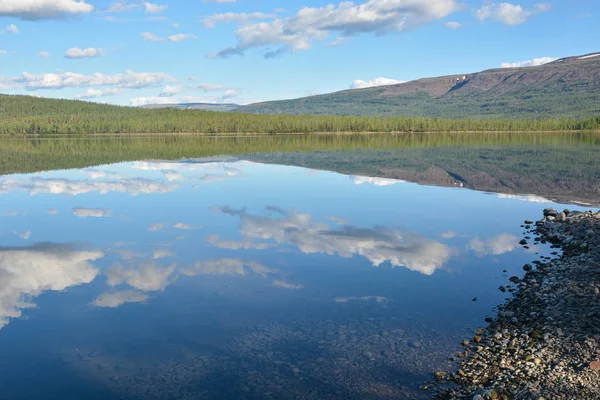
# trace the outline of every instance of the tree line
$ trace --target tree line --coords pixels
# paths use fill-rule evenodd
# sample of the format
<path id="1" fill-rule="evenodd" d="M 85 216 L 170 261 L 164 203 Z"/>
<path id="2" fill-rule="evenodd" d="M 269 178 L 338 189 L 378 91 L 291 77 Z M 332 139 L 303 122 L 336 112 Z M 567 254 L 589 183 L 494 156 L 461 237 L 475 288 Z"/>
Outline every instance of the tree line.
<path id="1" fill-rule="evenodd" d="M 81 101 L 49 99 L 42 99 L 29 96 L 18 96 L 0 95 L 0 134 L 11 135 L 111 134 L 156 133 L 241 134 L 261 133 L 266 134 L 291 133 L 394 132 L 429 132 L 544 131 L 600 130 L 600 116 L 583 120 L 568 119 L 522 120 L 501 120 L 485 119 L 473 120 L 396 116 L 383 117 L 365 116 L 302 115 L 268 115 L 196 110 L 161 109 L 145 109 L 107 105 Z"/>

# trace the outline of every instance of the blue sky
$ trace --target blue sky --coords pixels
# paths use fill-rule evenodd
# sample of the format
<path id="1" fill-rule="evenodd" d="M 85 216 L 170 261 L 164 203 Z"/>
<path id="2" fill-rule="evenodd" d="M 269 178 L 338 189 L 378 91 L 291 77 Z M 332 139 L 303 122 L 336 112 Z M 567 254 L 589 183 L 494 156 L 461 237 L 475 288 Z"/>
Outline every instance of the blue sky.
<path id="1" fill-rule="evenodd" d="M 208 102 L 250 103 L 258 101 L 300 97 L 313 94 L 441 75 L 473 72 L 512 63 L 525 66 L 567 56 L 598 52 L 600 2 L 593 0 L 513 0 L 509 2 L 478 0 L 360 0 L 353 2 L 330 2 L 323 0 L 153 0 L 0 0 L 0 92 L 72 99 L 76 98 L 125 105 L 139 105 L 147 103 Z"/>

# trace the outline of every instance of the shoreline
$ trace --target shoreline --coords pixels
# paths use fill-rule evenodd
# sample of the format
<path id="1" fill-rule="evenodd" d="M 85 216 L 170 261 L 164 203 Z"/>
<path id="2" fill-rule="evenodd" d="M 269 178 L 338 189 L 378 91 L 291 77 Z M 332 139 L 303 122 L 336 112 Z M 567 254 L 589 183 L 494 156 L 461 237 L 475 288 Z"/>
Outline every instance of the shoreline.
<path id="1" fill-rule="evenodd" d="M 210 132 L 169 132 L 165 133 L 155 132 L 111 133 L 81 133 L 43 134 L 0 134 L 0 139 L 17 138 L 45 138 L 49 139 L 66 138 L 108 137 L 117 137 L 121 138 L 132 137 L 140 138 L 149 137 L 190 136 L 194 136 L 206 138 L 235 138 L 275 136 L 306 136 L 315 135 L 319 136 L 348 135 L 399 135 L 422 134 L 488 134 L 509 133 L 513 134 L 526 133 L 546 134 L 553 133 L 572 134 L 591 133 L 600 134 L 600 130 L 467 130 L 463 131 L 326 131 L 304 132 L 280 132 L 276 133 L 262 132 L 222 132 L 218 133 Z"/>
<path id="2" fill-rule="evenodd" d="M 476 332 L 473 337 L 462 342 L 463 349 L 456 358 L 460 363 L 455 373 L 435 372 L 436 383 L 422 389 L 434 390 L 433 399 L 467 399 L 471 400 L 508 399 L 542 400 L 557 399 L 600 399 L 600 212 L 560 212 L 554 209 L 546 209 L 542 220 L 535 223 L 526 220 L 527 233 L 537 237 L 520 243 L 524 246 L 533 241 L 553 243 L 553 247 L 563 249 L 560 257 L 535 261 L 522 267 L 527 272 L 521 280 L 515 276 L 510 278 L 511 284 L 499 288 L 515 294 L 500 307 L 496 317 L 486 319 L 487 327 Z"/>

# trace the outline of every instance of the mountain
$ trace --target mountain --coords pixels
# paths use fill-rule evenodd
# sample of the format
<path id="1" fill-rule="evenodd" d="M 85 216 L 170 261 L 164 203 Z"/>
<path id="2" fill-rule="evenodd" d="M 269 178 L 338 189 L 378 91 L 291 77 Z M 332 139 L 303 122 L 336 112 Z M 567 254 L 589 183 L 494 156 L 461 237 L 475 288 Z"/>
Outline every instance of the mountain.
<path id="1" fill-rule="evenodd" d="M 152 109 L 162 109 L 169 108 L 189 110 L 198 110 L 219 111 L 224 112 L 233 111 L 240 107 L 239 105 L 231 103 L 222 103 L 218 104 L 210 103 L 182 103 L 178 104 L 152 104 L 141 106 L 139 108 Z"/>
<path id="2" fill-rule="evenodd" d="M 270 114 L 389 115 L 454 118 L 507 118 L 511 119 L 534 118 L 587 118 L 600 114 L 600 52 L 587 55 L 563 58 L 544 65 L 531 67 L 491 69 L 480 72 L 421 79 L 399 84 L 349 90 L 297 99 L 257 103 L 238 108 L 235 112 Z"/>

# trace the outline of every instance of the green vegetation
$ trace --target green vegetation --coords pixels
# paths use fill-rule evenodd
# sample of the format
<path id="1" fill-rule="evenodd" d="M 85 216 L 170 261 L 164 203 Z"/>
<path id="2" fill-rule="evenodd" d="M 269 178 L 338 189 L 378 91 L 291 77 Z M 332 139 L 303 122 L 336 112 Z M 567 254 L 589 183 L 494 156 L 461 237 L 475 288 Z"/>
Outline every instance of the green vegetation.
<path id="1" fill-rule="evenodd" d="M 288 133 L 343 132 L 417 132 L 552 131 L 593 130 L 600 129 L 600 117 L 580 121 L 574 120 L 531 120 L 527 121 L 501 120 L 455 120 L 430 118 L 394 117 L 321 116 L 311 115 L 260 115 L 189 110 L 165 109 L 142 109 L 98 104 L 79 101 L 43 99 L 26 96 L 14 96 L 0 95 L 0 134 L 37 134 L 41 135 L 82 134 L 168 133 L 233 134 L 264 133 L 269 134 Z"/>
<path id="2" fill-rule="evenodd" d="M 310 135 L 242 137 L 162 136 L 140 137 L 135 136 L 107 137 L 11 138 L 0 139 L 0 174 L 35 172 L 47 170 L 90 167 L 96 165 L 145 159 L 175 159 L 209 157 L 226 154 L 233 155 L 243 155 L 261 153 L 282 153 L 289 152 L 300 153 L 321 151 L 438 148 L 476 148 L 480 146 L 490 146 L 503 147 L 515 145 L 567 147 L 575 145 L 586 145 L 597 149 L 600 144 L 600 135 L 588 132 L 568 133 L 547 133 L 493 132 L 491 133 L 456 133 L 424 134 L 420 133 L 400 134 L 347 135 Z M 363 159 L 360 164 L 370 165 Z"/>
<path id="3" fill-rule="evenodd" d="M 395 85 L 343 91 L 291 100 L 264 102 L 241 107 L 236 111 L 266 114 L 310 114 L 404 116 L 439 118 L 480 119 L 503 120 L 564 118 L 571 119 L 586 119 L 600 115 L 600 58 L 587 58 L 572 57 L 536 67 L 492 69 L 476 73 L 423 79 Z"/>

